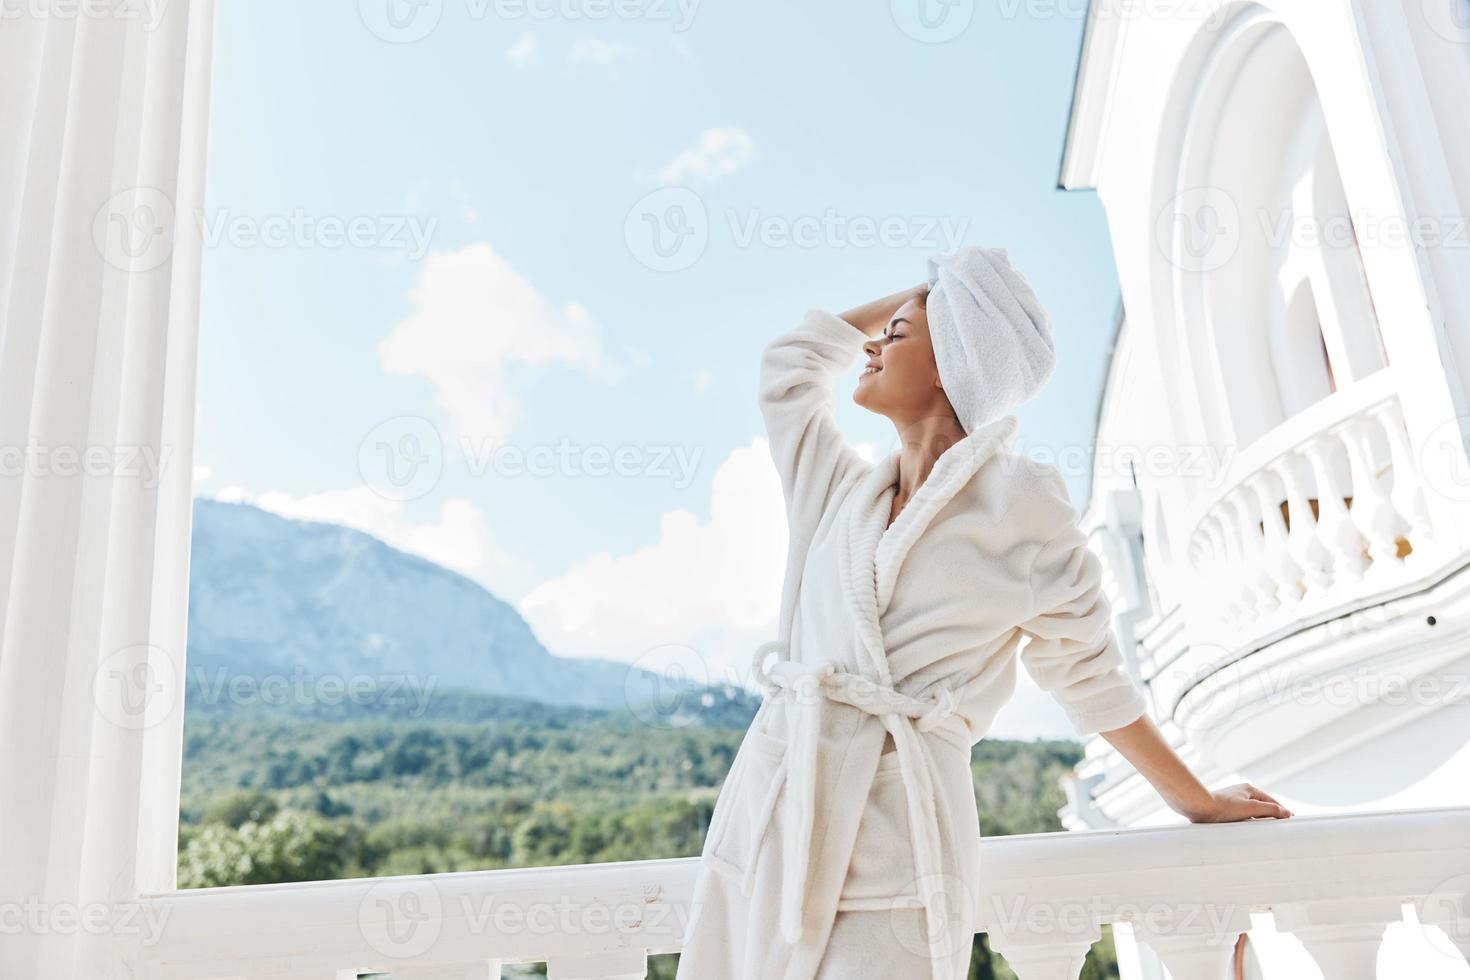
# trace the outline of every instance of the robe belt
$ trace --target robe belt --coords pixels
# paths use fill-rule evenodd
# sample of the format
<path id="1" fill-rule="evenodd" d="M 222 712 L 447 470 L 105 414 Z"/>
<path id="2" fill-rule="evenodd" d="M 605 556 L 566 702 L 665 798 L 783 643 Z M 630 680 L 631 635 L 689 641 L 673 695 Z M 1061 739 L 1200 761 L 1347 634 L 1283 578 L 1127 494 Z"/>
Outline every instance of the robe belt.
<path id="1" fill-rule="evenodd" d="M 780 927 L 789 942 L 800 940 L 814 817 L 816 770 L 823 706 L 828 700 L 844 703 L 878 717 L 894 739 L 905 788 L 916 869 L 918 893 L 928 916 L 927 933 L 931 959 L 938 971 L 942 965 L 939 895 L 942 875 L 938 820 L 932 775 L 922 735 L 947 721 L 958 709 L 955 694 L 941 685 L 934 688 L 934 699 L 913 698 L 862 674 L 842 670 L 829 658 L 808 664 L 780 658 L 767 669 L 762 666 L 768 652 L 786 650 L 780 641 L 770 641 L 756 648 L 752 674 L 768 697 L 783 689 L 793 695 L 786 762 L 787 812 Z M 747 874 L 747 895 L 754 874 Z M 750 869 L 757 863 L 752 855 Z"/>

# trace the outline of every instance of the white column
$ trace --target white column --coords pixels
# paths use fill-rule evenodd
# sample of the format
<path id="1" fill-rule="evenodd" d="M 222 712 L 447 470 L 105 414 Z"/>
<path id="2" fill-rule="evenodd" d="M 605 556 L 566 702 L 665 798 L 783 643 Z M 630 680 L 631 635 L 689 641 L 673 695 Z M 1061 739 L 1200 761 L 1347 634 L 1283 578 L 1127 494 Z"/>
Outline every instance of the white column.
<path id="1" fill-rule="evenodd" d="M 6 21 L 0 46 L 0 171 L 8 184 L 0 194 L 0 450 L 28 465 L 0 470 L 0 746 L 0 785 L 15 804 L 0 810 L 0 903 L 38 903 L 58 914 L 123 922 L 137 894 L 173 888 L 176 853 L 200 240 L 213 1 L 78 4 L 39 0 Z M 41 929 L 7 935 L 0 945 L 0 976 L 94 979 L 126 975 L 123 930 Z"/>

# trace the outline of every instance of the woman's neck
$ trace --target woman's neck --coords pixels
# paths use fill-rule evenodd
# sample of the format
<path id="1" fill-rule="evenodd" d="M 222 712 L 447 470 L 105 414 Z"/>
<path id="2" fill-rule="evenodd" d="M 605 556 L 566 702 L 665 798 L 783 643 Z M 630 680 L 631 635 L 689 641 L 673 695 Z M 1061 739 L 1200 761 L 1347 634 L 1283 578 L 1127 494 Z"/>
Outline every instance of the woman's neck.
<path id="1" fill-rule="evenodd" d="M 895 513 L 918 491 L 941 456 L 952 446 L 966 437 L 966 433 L 953 416 L 928 418 L 900 427 L 902 442 L 898 460 L 898 476 L 895 497 Z"/>

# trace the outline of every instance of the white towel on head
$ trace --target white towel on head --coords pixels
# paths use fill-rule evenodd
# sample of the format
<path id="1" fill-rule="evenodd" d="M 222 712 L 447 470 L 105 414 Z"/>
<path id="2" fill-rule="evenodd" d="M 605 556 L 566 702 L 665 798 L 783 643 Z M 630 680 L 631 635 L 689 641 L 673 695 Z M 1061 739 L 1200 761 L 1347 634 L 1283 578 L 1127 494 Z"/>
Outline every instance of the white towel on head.
<path id="1" fill-rule="evenodd" d="M 928 261 L 930 290 L 927 302 L 927 315 L 941 384 L 967 434 L 1033 397 L 1049 379 L 1056 360 L 1050 318 L 1024 277 L 1013 267 L 1006 249 L 971 246 L 934 256 Z"/>

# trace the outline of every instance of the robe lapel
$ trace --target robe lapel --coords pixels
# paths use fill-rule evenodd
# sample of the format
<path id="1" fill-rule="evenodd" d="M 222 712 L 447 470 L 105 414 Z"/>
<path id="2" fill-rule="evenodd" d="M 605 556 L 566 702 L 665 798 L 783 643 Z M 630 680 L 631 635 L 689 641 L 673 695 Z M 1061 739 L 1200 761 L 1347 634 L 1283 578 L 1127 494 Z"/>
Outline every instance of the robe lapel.
<path id="1" fill-rule="evenodd" d="M 1007 415 L 985 424 L 945 451 L 892 526 L 885 531 L 891 500 L 888 490 L 898 478 L 898 454 L 897 450 L 862 476 L 844 506 L 838 542 L 842 586 L 875 679 L 886 686 L 892 683 L 879 620 L 891 599 L 897 575 L 908 553 L 938 512 L 998 450 L 1012 440 L 1019 424 L 1015 415 Z"/>

